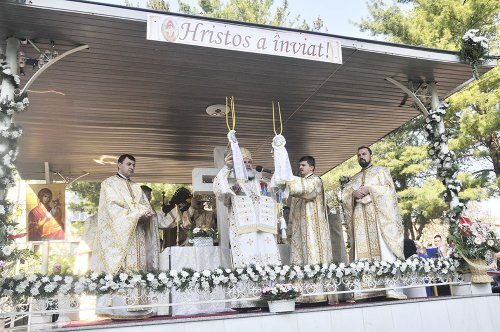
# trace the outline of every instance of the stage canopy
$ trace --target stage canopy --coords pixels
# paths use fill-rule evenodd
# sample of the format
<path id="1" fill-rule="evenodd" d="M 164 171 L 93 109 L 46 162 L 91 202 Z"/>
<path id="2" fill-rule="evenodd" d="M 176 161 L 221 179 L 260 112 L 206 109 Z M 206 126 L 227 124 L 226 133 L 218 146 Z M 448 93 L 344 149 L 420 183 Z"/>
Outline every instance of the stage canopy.
<path id="1" fill-rule="evenodd" d="M 225 118 L 210 116 L 204 111 L 211 104 L 225 104 L 225 96 L 236 96 L 236 130 L 240 144 L 253 152 L 255 165 L 272 167 L 271 140 L 274 135 L 272 123 L 271 101 L 280 101 L 288 150 L 292 162 L 304 155 L 316 156 L 317 172 L 322 174 L 353 155 L 357 146 L 372 144 L 419 114 L 400 89 L 384 78 L 390 77 L 406 85 L 411 81 L 414 86 L 435 80 L 440 98 L 447 96 L 471 78 L 471 66 L 460 63 L 456 53 L 358 39 L 196 17 L 177 16 L 215 24 L 239 24 L 242 29 L 253 28 L 266 32 L 272 29 L 321 38 L 332 37 L 341 42 L 342 64 L 147 40 L 147 15 L 155 12 L 142 9 L 98 4 L 84 1 L 34 0 L 30 1 L 1 1 L 0 6 L 0 38 L 3 44 L 8 37 L 31 40 L 42 50 L 54 48 L 61 54 L 80 45 L 89 45 L 88 49 L 69 55 L 46 70 L 29 88 L 30 107 L 27 111 L 16 116 L 15 121 L 25 132 L 19 140 L 20 152 L 16 164 L 22 179 L 44 179 L 44 162 L 49 162 L 50 170 L 72 179 L 86 172 L 90 173 L 84 180 L 102 180 L 114 172 L 115 157 L 123 153 L 133 154 L 138 158 L 136 180 L 148 182 L 190 183 L 193 167 L 213 167 L 213 147 L 227 144 Z M 28 58 L 38 58 L 38 53 L 29 42 L 20 48 Z M 27 65 L 21 80 L 22 87 L 36 71 Z M 481 72 L 491 69 L 496 63 L 489 63 Z"/>

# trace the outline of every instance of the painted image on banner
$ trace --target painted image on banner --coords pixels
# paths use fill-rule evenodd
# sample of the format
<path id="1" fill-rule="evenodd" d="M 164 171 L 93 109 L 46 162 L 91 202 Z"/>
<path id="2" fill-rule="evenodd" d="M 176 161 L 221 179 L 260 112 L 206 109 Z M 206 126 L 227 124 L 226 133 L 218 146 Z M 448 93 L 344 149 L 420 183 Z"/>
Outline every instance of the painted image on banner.
<path id="1" fill-rule="evenodd" d="M 150 40 L 191 45 L 230 50 L 288 57 L 341 64 L 342 60 L 341 44 L 339 40 L 331 37 L 304 32 L 288 31 L 276 29 L 261 28 L 206 20 L 200 20 L 174 16 L 153 14 L 149 14 L 147 22 L 147 39 Z"/>
<path id="2" fill-rule="evenodd" d="M 28 233 L 28 241 L 55 240 L 64 240 L 65 234 L 65 184 L 31 184 L 27 186 L 26 197 L 27 224 L 26 228 Z"/>

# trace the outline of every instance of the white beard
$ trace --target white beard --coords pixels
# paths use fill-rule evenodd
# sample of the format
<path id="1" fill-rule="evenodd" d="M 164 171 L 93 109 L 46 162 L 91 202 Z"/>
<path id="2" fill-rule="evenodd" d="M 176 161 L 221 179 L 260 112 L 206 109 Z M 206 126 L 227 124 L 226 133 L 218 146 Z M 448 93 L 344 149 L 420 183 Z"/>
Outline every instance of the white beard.
<path id="1" fill-rule="evenodd" d="M 256 171 L 253 169 L 248 170 L 247 168 L 247 172 L 249 180 L 252 179 L 254 179 L 256 175 Z"/>

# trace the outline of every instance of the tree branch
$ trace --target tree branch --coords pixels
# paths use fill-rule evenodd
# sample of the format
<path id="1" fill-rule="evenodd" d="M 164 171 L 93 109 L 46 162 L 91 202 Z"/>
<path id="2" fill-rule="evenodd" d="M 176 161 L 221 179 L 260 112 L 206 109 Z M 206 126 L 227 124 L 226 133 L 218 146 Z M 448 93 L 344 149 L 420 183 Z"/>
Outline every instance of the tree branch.
<path id="1" fill-rule="evenodd" d="M 485 169 L 477 171 L 476 171 L 470 174 L 474 175 L 479 173 L 488 172 L 494 172 L 495 174 L 495 170 L 493 169 Z"/>

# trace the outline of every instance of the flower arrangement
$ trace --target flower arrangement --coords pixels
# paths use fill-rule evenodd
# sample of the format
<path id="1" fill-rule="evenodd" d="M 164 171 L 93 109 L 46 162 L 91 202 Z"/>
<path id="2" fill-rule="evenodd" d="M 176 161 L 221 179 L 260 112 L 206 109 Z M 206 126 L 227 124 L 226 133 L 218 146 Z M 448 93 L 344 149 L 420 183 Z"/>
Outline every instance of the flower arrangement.
<path id="1" fill-rule="evenodd" d="M 160 292 L 171 289 L 181 290 L 196 288 L 209 291 L 216 287 L 230 288 L 241 282 L 247 282 L 261 284 L 268 284 L 272 282 L 292 283 L 313 282 L 320 280 L 331 280 L 338 284 L 345 278 L 361 278 L 365 275 L 371 275 L 376 279 L 382 281 L 386 278 L 402 277 L 411 275 L 428 276 L 432 279 L 446 280 L 456 274 L 460 263 L 457 259 L 449 258 L 420 258 L 413 256 L 405 260 L 397 260 L 393 262 L 379 261 L 359 261 L 348 264 L 323 263 L 300 266 L 278 265 L 249 265 L 245 267 L 197 271 L 190 269 L 150 272 L 138 272 L 130 273 L 120 272 L 114 275 L 110 274 L 93 272 L 83 276 L 69 274 L 49 276 L 38 274 L 25 275 L 21 274 L 11 277 L 0 276 L 0 297 L 11 297 L 15 299 L 25 297 L 44 298 L 58 294 L 87 294 L 91 295 L 110 294 L 123 290 L 140 287 Z"/>
<path id="2" fill-rule="evenodd" d="M 484 259 L 488 250 L 499 251 L 499 245 L 494 232 L 489 225 L 474 221 L 467 217 L 459 217 L 457 231 L 448 236 L 455 242 L 455 250 L 462 255 L 470 259 Z"/>
<path id="3" fill-rule="evenodd" d="M 470 29 L 463 35 L 461 41 L 460 58 L 464 63 L 471 64 L 474 78 L 477 79 L 479 78 L 479 65 L 483 64 L 486 60 L 485 58 L 488 53 L 489 46 L 489 42 L 487 38 L 480 35 L 478 29 Z"/>
<path id="4" fill-rule="evenodd" d="M 204 225 L 200 227 L 194 227 L 188 234 L 189 238 L 194 239 L 192 238 L 203 237 L 208 237 L 215 238 L 217 234 L 217 232 L 212 228 L 208 228 L 210 227 Z"/>
<path id="5" fill-rule="evenodd" d="M 282 284 L 278 283 L 271 286 L 266 287 L 262 289 L 261 298 L 266 301 L 287 300 L 295 299 L 301 295 L 301 290 L 297 287 L 295 287 L 291 284 Z"/>

